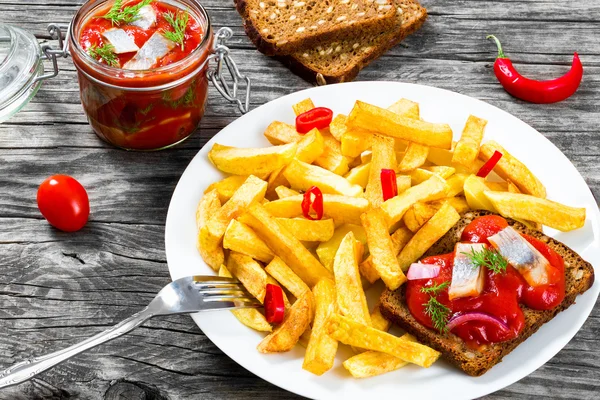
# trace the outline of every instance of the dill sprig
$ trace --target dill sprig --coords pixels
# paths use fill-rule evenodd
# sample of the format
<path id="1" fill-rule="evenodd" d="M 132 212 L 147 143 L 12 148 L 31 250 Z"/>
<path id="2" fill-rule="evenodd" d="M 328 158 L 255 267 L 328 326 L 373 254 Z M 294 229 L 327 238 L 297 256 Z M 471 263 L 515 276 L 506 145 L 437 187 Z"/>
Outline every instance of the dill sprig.
<path id="1" fill-rule="evenodd" d="M 111 21 L 112 25 L 128 24 L 138 19 L 139 18 L 138 14 L 140 9 L 145 6 L 153 2 L 155 0 L 143 0 L 139 3 L 135 5 L 131 6 L 127 6 L 122 9 L 123 0 L 115 0 L 108 13 L 103 16 L 98 17 L 101 18 L 106 19 Z"/>
<path id="2" fill-rule="evenodd" d="M 447 325 L 451 311 L 450 309 L 438 301 L 435 297 L 431 296 L 428 301 L 429 302 L 422 304 L 425 308 L 425 313 L 431 318 L 434 328 L 441 333 L 447 333 Z"/>
<path id="3" fill-rule="evenodd" d="M 440 284 L 429 287 L 425 287 L 421 288 L 421 292 L 426 293 L 433 295 L 436 295 L 444 289 L 449 286 L 450 282 L 446 281 L 441 283 Z"/>
<path id="4" fill-rule="evenodd" d="M 163 92 L 162 99 L 165 103 L 165 104 L 174 109 L 175 109 L 181 106 L 189 107 L 192 106 L 195 100 L 195 92 L 194 94 L 195 80 L 188 88 L 182 97 L 181 97 L 176 100 L 172 100 L 171 96 L 169 92 Z"/>
<path id="5" fill-rule="evenodd" d="M 88 50 L 89 55 L 97 60 L 100 60 L 104 62 L 108 65 L 115 67 L 119 67 L 120 65 L 117 55 L 114 52 L 114 48 L 111 44 L 107 43 L 99 47 L 92 45 Z"/>
<path id="6" fill-rule="evenodd" d="M 476 251 L 472 248 L 470 253 L 462 253 L 469 257 L 472 261 L 474 265 L 474 268 L 480 267 L 484 267 L 496 274 L 505 272 L 508 264 L 508 261 L 496 250 L 485 247 L 482 251 Z"/>
<path id="7" fill-rule="evenodd" d="M 188 24 L 189 18 L 189 14 L 186 10 L 186 12 L 178 12 L 176 15 L 171 12 L 164 13 L 164 17 L 174 31 L 163 31 L 163 36 L 168 39 L 180 45 L 182 50 L 184 50 L 184 44 L 185 32 Z"/>

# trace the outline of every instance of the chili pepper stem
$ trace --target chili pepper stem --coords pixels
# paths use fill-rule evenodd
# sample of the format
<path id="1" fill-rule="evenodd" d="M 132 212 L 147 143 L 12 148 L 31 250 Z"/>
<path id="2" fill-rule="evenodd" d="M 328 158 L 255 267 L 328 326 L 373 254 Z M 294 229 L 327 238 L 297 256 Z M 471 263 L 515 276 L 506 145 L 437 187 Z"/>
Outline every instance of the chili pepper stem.
<path id="1" fill-rule="evenodd" d="M 497 58 L 506 58 L 506 57 L 503 51 L 501 43 L 497 37 L 493 35 L 490 35 L 486 36 L 486 39 L 491 39 L 496 43 L 498 50 L 498 54 Z"/>

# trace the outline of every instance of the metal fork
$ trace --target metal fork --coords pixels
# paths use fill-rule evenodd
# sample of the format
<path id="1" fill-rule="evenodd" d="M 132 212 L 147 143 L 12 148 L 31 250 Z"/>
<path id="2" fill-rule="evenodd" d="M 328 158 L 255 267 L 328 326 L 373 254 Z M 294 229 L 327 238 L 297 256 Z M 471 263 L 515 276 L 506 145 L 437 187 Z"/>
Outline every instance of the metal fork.
<path id="1" fill-rule="evenodd" d="M 237 280 L 230 278 L 211 276 L 191 276 L 176 280 L 163 288 L 146 308 L 111 328 L 75 345 L 44 356 L 36 357 L 16 364 L 0 373 L 0 388 L 14 385 L 24 382 L 66 360 L 82 352 L 132 331 L 149 319 L 156 316 L 191 313 L 202 311 L 261 307 L 260 302 L 251 296 Z"/>

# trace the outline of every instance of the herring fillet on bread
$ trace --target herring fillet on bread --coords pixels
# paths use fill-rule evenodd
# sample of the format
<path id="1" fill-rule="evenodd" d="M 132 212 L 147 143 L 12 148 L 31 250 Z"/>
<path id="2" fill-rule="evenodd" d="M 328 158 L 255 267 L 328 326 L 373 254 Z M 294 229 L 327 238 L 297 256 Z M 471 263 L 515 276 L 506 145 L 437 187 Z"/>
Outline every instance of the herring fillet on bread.
<path id="1" fill-rule="evenodd" d="M 300 50 L 279 58 L 294 72 L 308 80 L 323 83 L 321 77 L 327 84 L 345 82 L 353 80 L 362 69 L 420 28 L 427 18 L 427 10 L 421 6 L 417 0 L 393 0 L 397 11 L 396 16 L 397 23 L 392 29 L 384 30 L 364 37 L 354 37 L 350 36 L 341 40 L 326 42 L 315 47 Z"/>
<path id="2" fill-rule="evenodd" d="M 539 232 L 529 229 L 519 222 L 506 218 L 509 224 L 518 231 L 529 235 L 541 240 L 563 257 L 565 264 L 566 283 L 565 288 L 566 294 L 562 303 L 554 309 L 545 311 L 535 310 L 521 305 L 525 318 L 525 327 L 517 338 L 505 342 L 493 343 L 480 350 L 469 348 L 462 339 L 451 333 L 443 335 L 420 324 L 411 314 L 406 304 L 403 287 L 395 291 L 385 290 L 381 297 L 380 309 L 384 317 L 398 325 L 409 333 L 416 337 L 418 341 L 441 352 L 444 358 L 471 376 L 480 376 L 502 360 L 502 358 L 533 334 L 545 323 L 574 303 L 577 296 L 588 290 L 594 282 L 594 270 L 591 264 L 585 261 L 574 251 L 562 243 Z M 493 214 L 486 211 L 471 211 L 463 214 L 461 220 L 444 236 L 430 248 L 424 257 L 452 252 L 455 244 L 459 241 L 463 230 L 469 223 L 480 216 Z"/>
<path id="3" fill-rule="evenodd" d="M 244 19 L 244 25 L 247 34 L 260 51 L 268 55 L 283 54 L 288 54 L 302 48 L 325 41 L 339 39 L 351 34 L 355 35 L 368 34 L 376 30 L 381 30 L 392 27 L 396 20 L 396 10 L 392 4 L 392 0 L 368 0 L 364 1 L 352 0 L 234 0 L 237 10 Z"/>

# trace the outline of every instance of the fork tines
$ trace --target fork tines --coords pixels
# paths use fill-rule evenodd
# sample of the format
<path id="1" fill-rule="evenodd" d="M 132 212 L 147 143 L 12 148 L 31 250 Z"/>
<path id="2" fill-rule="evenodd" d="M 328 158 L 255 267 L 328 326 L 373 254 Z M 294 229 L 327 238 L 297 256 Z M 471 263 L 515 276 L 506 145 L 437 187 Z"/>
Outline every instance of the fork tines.
<path id="1" fill-rule="evenodd" d="M 194 277 L 195 285 L 201 295 L 204 302 L 225 302 L 229 303 L 229 307 L 236 307 L 261 306 L 261 303 L 248 292 L 240 282 L 232 278 L 218 277 L 200 277 Z"/>

